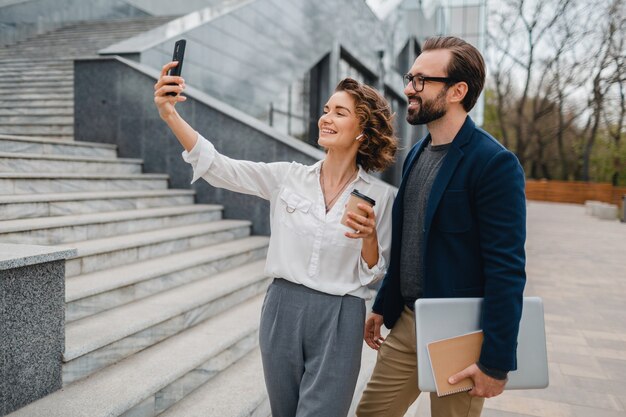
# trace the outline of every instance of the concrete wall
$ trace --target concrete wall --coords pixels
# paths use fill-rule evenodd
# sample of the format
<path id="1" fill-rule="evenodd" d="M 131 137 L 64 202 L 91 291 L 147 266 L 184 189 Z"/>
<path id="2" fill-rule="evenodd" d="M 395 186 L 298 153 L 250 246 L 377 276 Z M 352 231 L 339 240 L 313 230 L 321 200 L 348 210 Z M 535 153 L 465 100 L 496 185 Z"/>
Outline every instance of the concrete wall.
<path id="1" fill-rule="evenodd" d="M 0 326 L 0 417 L 5 415 L 61 388 L 62 384 L 62 357 L 64 349 L 65 265 L 65 258 L 76 255 L 76 251 L 59 248 L 25 245 L 0 244 Z"/>
<path id="2" fill-rule="evenodd" d="M 80 141 L 91 141 L 117 144 L 120 157 L 143 158 L 145 172 L 170 174 L 170 188 L 189 188 L 192 175 L 191 167 L 183 161 L 181 155 L 182 147 L 159 116 L 153 101 L 153 86 L 159 76 L 158 72 L 131 61 L 113 57 L 91 60 L 75 61 L 75 140 Z M 267 162 L 278 161 L 298 161 L 309 165 L 324 157 L 322 152 L 302 142 L 277 132 L 255 119 L 193 88 L 188 88 L 186 102 L 177 105 L 178 111 L 194 128 L 212 141 L 220 152 L 233 158 Z M 225 205 L 225 218 L 249 219 L 253 221 L 253 233 L 269 235 L 269 204 L 261 199 L 214 188 L 203 181 L 198 181 L 192 186 L 197 192 L 197 203 L 217 203 Z"/>

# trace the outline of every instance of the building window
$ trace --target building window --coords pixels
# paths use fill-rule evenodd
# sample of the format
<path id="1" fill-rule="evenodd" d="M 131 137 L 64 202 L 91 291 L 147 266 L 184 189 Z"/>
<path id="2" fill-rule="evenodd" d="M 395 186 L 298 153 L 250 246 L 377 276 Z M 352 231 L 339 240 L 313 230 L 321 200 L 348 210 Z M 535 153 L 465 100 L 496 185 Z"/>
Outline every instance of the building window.
<path id="1" fill-rule="evenodd" d="M 308 136 L 309 120 L 310 91 L 309 90 L 310 85 L 309 74 L 305 74 L 304 76 L 287 86 L 281 95 L 271 102 L 269 108 L 269 125 L 284 133 L 302 140 L 306 140 Z"/>

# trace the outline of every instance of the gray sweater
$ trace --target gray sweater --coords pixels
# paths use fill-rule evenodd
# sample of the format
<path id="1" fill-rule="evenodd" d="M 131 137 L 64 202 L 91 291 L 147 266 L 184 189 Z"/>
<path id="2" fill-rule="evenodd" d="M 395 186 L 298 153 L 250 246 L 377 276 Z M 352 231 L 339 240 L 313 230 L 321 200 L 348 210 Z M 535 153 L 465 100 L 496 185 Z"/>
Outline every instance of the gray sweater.
<path id="1" fill-rule="evenodd" d="M 424 220 L 431 188 L 449 148 L 450 144 L 434 146 L 429 142 L 408 175 L 404 198 L 404 205 L 402 237 L 400 260 L 400 274 L 401 292 L 406 304 L 413 310 L 415 300 L 421 297 L 423 292 L 424 264 L 422 257 L 424 243 L 423 238 Z"/>

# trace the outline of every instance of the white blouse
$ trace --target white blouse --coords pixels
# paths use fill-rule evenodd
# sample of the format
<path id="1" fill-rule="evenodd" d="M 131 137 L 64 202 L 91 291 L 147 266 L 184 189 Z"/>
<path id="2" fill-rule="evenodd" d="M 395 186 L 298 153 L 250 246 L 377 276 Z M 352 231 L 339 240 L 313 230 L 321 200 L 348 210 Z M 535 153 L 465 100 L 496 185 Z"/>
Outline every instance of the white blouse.
<path id="1" fill-rule="evenodd" d="M 320 173 L 321 161 L 309 166 L 294 162 L 282 162 L 268 163 L 234 160 L 218 153 L 209 141 L 200 135 L 192 151 L 182 153 L 183 159 L 194 167 L 192 183 L 201 177 L 213 186 L 264 198 L 270 202 L 270 221 L 271 233 L 265 269 L 266 276 L 282 278 L 328 294 L 344 296 L 348 294 L 368 299 L 371 293 L 366 286 L 379 280 L 384 276 L 388 262 L 391 242 L 391 215 L 395 191 L 392 187 L 368 174 L 360 166 L 357 177 L 343 192 L 329 212 L 325 213 L 324 199 L 320 184 Z M 350 239 L 343 234 L 351 229 L 340 223 L 350 192 L 354 189 L 376 200 L 374 210 L 376 215 L 379 258 L 377 264 L 370 268 L 361 256 L 362 239 Z"/>

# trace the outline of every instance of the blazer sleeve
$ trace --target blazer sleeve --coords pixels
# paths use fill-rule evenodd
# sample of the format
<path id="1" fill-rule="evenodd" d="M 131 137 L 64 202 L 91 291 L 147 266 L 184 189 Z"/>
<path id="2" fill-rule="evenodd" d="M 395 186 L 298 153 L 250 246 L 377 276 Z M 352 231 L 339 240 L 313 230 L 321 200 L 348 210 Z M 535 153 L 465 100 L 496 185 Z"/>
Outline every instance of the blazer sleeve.
<path id="1" fill-rule="evenodd" d="M 492 157 L 485 167 L 479 179 L 475 198 L 485 283 L 483 304 L 481 320 L 484 333 L 484 340 L 479 362 L 486 367 L 507 371 L 516 369 L 516 355 L 517 339 L 522 310 L 523 294 L 526 279 L 525 266 L 526 215 L 525 178 L 523 170 L 514 154 L 507 150 L 503 149 Z"/>

